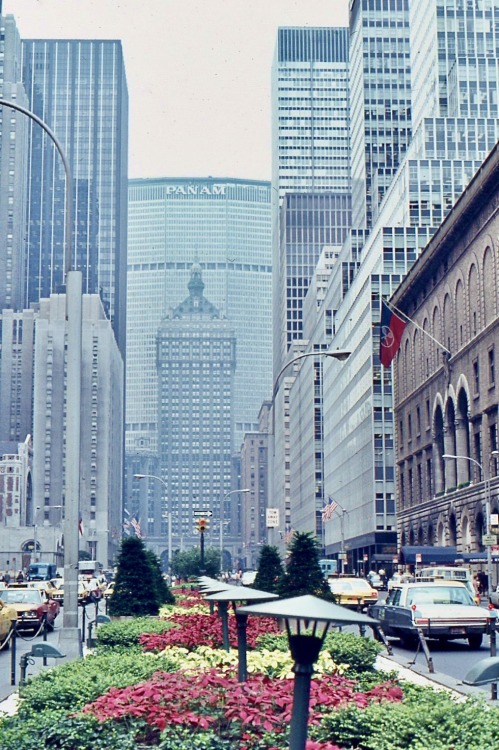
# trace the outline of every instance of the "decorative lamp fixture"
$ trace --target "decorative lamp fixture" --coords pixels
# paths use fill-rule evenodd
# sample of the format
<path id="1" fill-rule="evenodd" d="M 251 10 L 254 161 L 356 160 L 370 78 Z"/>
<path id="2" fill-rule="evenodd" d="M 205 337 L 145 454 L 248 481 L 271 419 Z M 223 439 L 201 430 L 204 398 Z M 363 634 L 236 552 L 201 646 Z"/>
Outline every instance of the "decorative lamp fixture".
<path id="1" fill-rule="evenodd" d="M 311 595 L 297 597 L 261 604 L 257 604 L 244 607 L 239 610 L 239 614 L 281 618 L 285 620 L 291 654 L 294 662 L 293 671 L 295 675 L 289 749 L 294 750 L 305 750 L 307 735 L 311 678 L 313 673 L 313 665 L 318 657 L 331 623 L 342 625 L 352 624 L 357 625 L 368 625 L 374 628 L 378 625 L 378 621 L 360 613 L 354 612 Z"/>
<path id="2" fill-rule="evenodd" d="M 211 603 L 216 601 L 222 621 L 224 649 L 229 653 L 230 649 L 228 622 L 228 603 L 232 602 L 235 613 L 237 625 L 238 649 L 238 678 L 239 682 L 245 682 L 247 678 L 247 650 L 246 631 L 248 614 L 241 613 L 241 609 L 236 607 L 236 603 L 241 601 L 248 602 L 264 601 L 279 598 L 276 594 L 243 586 L 235 586 L 229 589 L 206 596 L 206 600 Z"/>

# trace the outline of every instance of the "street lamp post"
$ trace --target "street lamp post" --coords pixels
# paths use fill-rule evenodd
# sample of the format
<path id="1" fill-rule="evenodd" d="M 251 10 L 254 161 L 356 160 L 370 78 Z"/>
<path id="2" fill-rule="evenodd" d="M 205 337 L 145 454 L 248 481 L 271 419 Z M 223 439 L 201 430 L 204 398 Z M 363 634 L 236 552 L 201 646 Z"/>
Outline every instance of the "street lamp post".
<path id="1" fill-rule="evenodd" d="M 156 475 L 144 474 L 140 474 L 136 473 L 133 477 L 140 479 L 148 478 L 157 480 L 162 484 L 165 489 L 165 493 L 167 494 L 167 499 L 166 497 L 168 508 L 167 512 L 168 526 L 168 572 L 171 573 L 172 551 L 172 516 L 170 504 L 170 498 L 168 494 L 168 488 L 166 482 L 160 477 Z"/>
<path id="2" fill-rule="evenodd" d="M 69 163 L 61 144 L 54 132 L 42 119 L 28 109 L 10 100 L 1 98 L 0 106 L 18 111 L 39 125 L 51 140 L 59 154 L 64 167 L 66 196 L 65 205 L 65 226 L 64 239 L 67 321 L 66 426 L 65 430 L 66 446 L 65 478 L 66 510 L 64 529 L 64 561 L 65 605 L 63 609 L 63 626 L 59 639 L 68 658 L 82 656 L 81 638 L 78 623 L 78 581 L 79 535 L 80 468 L 81 372 L 82 296 L 82 273 L 72 269 L 72 233 L 73 229 L 72 208 L 72 177 Z"/>
<path id="3" fill-rule="evenodd" d="M 351 354 L 351 350 L 344 350 L 338 349 L 329 351 L 315 351 L 305 352 L 295 356 L 286 362 L 286 363 L 278 372 L 274 380 L 271 403 L 272 407 L 271 432 L 272 438 L 272 446 L 269 457 L 269 477 L 272 478 L 275 476 L 274 466 L 275 460 L 275 403 L 281 377 L 288 368 L 295 363 L 303 359 L 312 357 L 317 358 L 317 357 L 333 359 L 340 361 L 345 361 Z"/>
<path id="4" fill-rule="evenodd" d="M 345 561 L 344 557 L 345 553 L 345 544 L 344 521 L 344 516 L 349 512 L 336 502 L 336 504 L 341 511 L 341 513 L 338 513 L 338 510 L 335 508 L 334 512 L 339 516 L 340 520 L 341 549 L 341 573 L 345 573 Z"/>
<path id="5" fill-rule="evenodd" d="M 238 489 L 227 492 L 222 498 L 220 506 L 220 516 L 219 521 L 220 525 L 219 534 L 220 566 L 220 573 L 224 573 L 224 533 L 225 511 L 225 502 L 229 496 L 235 494 L 244 493 L 248 493 L 251 491 L 248 487 L 244 489 Z"/>
<path id="6" fill-rule="evenodd" d="M 485 472 L 484 466 L 474 458 L 466 456 L 450 454 L 443 454 L 442 459 L 466 460 L 478 466 L 484 476 L 485 488 L 486 520 L 486 525 L 487 533 L 490 533 L 491 513 L 490 482 L 490 457 L 499 455 L 499 451 L 496 450 L 491 452 L 489 459 L 489 471 Z M 487 595 L 489 603 L 492 591 L 492 562 L 491 547 L 487 543 L 486 547 L 487 555 Z"/>

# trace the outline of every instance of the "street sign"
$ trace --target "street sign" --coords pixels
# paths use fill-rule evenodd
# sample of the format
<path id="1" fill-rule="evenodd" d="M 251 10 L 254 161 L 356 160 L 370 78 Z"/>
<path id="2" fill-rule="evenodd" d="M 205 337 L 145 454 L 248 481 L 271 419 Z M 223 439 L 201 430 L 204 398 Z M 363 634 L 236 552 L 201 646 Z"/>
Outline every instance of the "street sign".
<path id="1" fill-rule="evenodd" d="M 485 546 L 493 546 L 497 544 L 497 535 L 495 534 L 484 534 L 482 537 L 482 544 Z"/>
<path id="2" fill-rule="evenodd" d="M 422 563 L 422 553 L 416 553 L 415 556 L 415 562 L 418 564 Z"/>
<path id="3" fill-rule="evenodd" d="M 279 508 L 266 508 L 266 528 L 279 528 Z"/>
<path id="4" fill-rule="evenodd" d="M 211 517 L 214 513 L 210 510 L 193 510 L 193 516 L 197 517 L 201 516 L 202 517 Z"/>

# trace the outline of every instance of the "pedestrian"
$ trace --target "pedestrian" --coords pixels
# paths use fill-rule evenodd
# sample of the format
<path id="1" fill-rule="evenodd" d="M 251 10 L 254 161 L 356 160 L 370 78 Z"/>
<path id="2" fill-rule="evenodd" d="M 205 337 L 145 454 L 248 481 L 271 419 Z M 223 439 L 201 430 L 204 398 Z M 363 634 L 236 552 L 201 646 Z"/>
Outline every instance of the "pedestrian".
<path id="1" fill-rule="evenodd" d="M 479 579 L 477 574 L 474 574 L 473 579 L 473 587 L 475 592 L 477 596 L 480 596 L 482 592 L 481 591 L 481 587 Z"/>

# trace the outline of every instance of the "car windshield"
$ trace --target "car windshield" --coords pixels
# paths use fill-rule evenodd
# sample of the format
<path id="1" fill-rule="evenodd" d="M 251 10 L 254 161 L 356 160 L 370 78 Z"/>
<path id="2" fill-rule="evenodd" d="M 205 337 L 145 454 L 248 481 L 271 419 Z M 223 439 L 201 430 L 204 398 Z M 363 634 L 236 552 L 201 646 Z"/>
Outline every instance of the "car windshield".
<path id="1" fill-rule="evenodd" d="M 340 580 L 331 582 L 331 587 L 333 591 L 346 592 L 364 590 L 368 591 L 370 588 L 368 582 L 362 579 L 360 579 L 353 581 L 344 581 Z"/>
<path id="2" fill-rule="evenodd" d="M 433 587 L 415 587 L 408 590 L 406 604 L 409 606 L 413 604 L 417 605 L 424 604 L 442 604 L 447 605 L 451 604 L 462 605 L 473 605 L 474 603 L 469 593 L 464 587 L 458 586 L 453 587 L 449 586 L 437 586 Z"/>
<path id="3" fill-rule="evenodd" d="M 21 590 L 11 589 L 7 589 L 0 592 L 3 601 L 9 604 L 17 603 L 36 604 L 40 603 L 41 599 L 39 591 L 32 589 Z"/>

